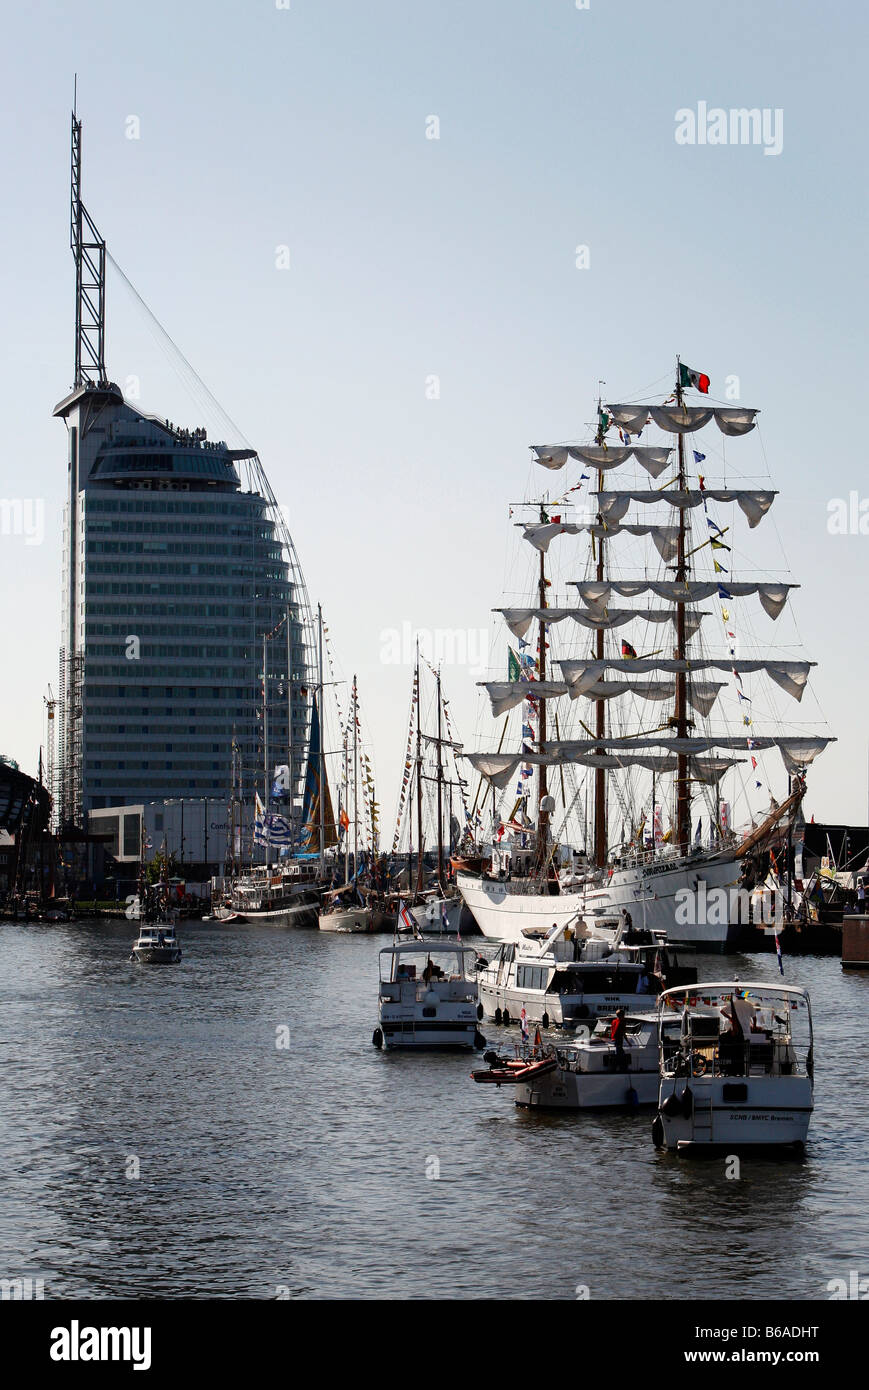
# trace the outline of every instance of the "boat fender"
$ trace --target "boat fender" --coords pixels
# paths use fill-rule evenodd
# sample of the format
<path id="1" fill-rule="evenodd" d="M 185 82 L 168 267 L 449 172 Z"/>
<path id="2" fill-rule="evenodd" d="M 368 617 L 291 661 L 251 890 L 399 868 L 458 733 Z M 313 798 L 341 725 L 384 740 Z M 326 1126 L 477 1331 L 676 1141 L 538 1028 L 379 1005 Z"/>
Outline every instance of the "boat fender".
<path id="1" fill-rule="evenodd" d="M 662 1114 L 671 1117 L 682 1113 L 682 1101 L 675 1093 L 671 1093 L 662 1103 L 660 1109 Z"/>
<path id="2" fill-rule="evenodd" d="M 628 1088 L 626 1094 L 626 1105 L 630 1108 L 636 1108 L 639 1104 L 639 1099 L 637 1091 L 632 1086 Z"/>
<path id="3" fill-rule="evenodd" d="M 490 1067 L 494 1067 L 498 1063 L 499 1059 L 497 1052 L 490 1049 L 484 1053 L 483 1059 Z"/>
<path id="4" fill-rule="evenodd" d="M 482 1020 L 484 1016 L 484 1010 L 482 1004 L 478 1004 L 476 1012 L 478 1020 Z"/>
<path id="5" fill-rule="evenodd" d="M 548 1029 L 550 1022 L 548 1013 L 544 1011 L 541 1021 L 543 1028 Z"/>
<path id="6" fill-rule="evenodd" d="M 502 1015 L 500 1007 L 496 1007 L 494 1014 L 494 1021 L 496 1025 L 500 1025 L 502 1022 Z"/>
<path id="7" fill-rule="evenodd" d="M 682 1092 L 680 1098 L 682 1113 L 686 1118 L 690 1118 L 693 1111 L 693 1093 L 687 1085 Z"/>
<path id="8" fill-rule="evenodd" d="M 510 1022 L 510 1016 L 509 1011 L 506 1007 L 503 1011 L 502 1018 L 503 1023 L 506 1027 Z"/>
<path id="9" fill-rule="evenodd" d="M 486 1047 L 486 1039 L 478 1029 L 476 1028 L 474 1038 L 474 1048 L 479 1051 Z"/>
<path id="10" fill-rule="evenodd" d="M 660 1114 L 655 1117 L 652 1127 L 652 1138 L 654 1146 L 659 1149 L 664 1146 L 664 1129 Z"/>
<path id="11" fill-rule="evenodd" d="M 381 1028 L 376 1028 L 372 1036 L 372 1043 L 376 1048 L 381 1049 L 383 1044 L 383 1034 Z"/>

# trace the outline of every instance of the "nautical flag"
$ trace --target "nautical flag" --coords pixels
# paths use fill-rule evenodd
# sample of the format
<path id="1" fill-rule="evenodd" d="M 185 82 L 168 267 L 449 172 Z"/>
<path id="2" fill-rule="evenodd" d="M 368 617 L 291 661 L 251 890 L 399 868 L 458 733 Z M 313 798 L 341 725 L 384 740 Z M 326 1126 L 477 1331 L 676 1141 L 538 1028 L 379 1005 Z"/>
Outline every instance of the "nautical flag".
<path id="1" fill-rule="evenodd" d="M 446 903 L 444 900 L 441 905 L 441 915 L 442 927 L 444 931 L 449 931 L 449 922 Z"/>
<path id="2" fill-rule="evenodd" d="M 683 388 L 690 387 L 708 395 L 710 384 L 710 378 L 705 374 L 694 370 L 680 362 L 679 367 L 679 385 Z"/>
<path id="3" fill-rule="evenodd" d="M 339 810 L 339 824 L 342 830 L 345 831 L 349 828 L 350 821 L 346 811 L 342 805 Z"/>
<path id="4" fill-rule="evenodd" d="M 698 821 L 694 839 L 695 845 L 700 845 L 702 841 L 702 817 Z"/>
<path id="5" fill-rule="evenodd" d="M 400 899 L 398 915 L 399 921 L 409 930 L 418 935 L 419 929 L 417 921 L 415 917 L 403 900 Z"/>
<path id="6" fill-rule="evenodd" d="M 634 659 L 637 657 L 637 653 L 630 643 L 623 639 L 622 638 L 621 649 L 622 657 Z"/>
<path id="7" fill-rule="evenodd" d="M 508 681 L 514 681 L 519 680 L 521 675 L 519 658 L 512 648 L 508 648 L 508 664 L 507 677 Z"/>
<path id="8" fill-rule="evenodd" d="M 730 600 L 732 601 L 733 596 L 720 582 L 717 587 L 718 589 L 718 594 L 719 598 Z"/>
<path id="9" fill-rule="evenodd" d="M 783 970 L 782 949 L 780 936 L 776 934 L 775 938 L 777 958 L 780 973 L 782 976 L 784 972 Z"/>
<path id="10" fill-rule="evenodd" d="M 524 1043 L 527 1043 L 529 1038 L 526 1009 L 523 1005 L 520 1015 L 520 1024 L 522 1039 Z"/>
<path id="11" fill-rule="evenodd" d="M 537 1026 L 535 1032 L 534 1044 L 535 1048 L 542 1047 L 543 1042 L 539 1026 Z"/>
<path id="12" fill-rule="evenodd" d="M 694 449 L 693 453 L 694 461 L 698 464 L 702 463 L 706 459 L 706 455 Z"/>

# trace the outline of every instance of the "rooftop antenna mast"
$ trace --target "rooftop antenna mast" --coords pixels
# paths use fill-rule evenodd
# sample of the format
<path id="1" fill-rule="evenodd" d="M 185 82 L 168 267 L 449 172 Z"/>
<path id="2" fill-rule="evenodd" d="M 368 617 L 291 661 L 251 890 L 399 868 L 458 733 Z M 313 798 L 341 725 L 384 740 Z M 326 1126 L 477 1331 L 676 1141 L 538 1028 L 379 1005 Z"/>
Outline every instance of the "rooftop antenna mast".
<path id="1" fill-rule="evenodd" d="M 76 97 L 74 92 L 71 132 L 71 191 L 70 244 L 76 265 L 76 323 L 74 388 L 87 384 L 105 385 L 107 380 L 105 365 L 105 314 L 106 244 L 84 206 L 81 196 L 81 171 L 82 125 L 76 114 Z"/>

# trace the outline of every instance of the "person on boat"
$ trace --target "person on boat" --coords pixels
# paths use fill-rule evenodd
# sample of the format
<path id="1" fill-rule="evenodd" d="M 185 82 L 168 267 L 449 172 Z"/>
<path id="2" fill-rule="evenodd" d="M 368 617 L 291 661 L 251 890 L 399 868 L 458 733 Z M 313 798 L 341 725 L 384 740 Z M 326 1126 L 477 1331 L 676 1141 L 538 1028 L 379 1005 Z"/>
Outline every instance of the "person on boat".
<path id="1" fill-rule="evenodd" d="M 617 1064 L 617 1070 L 627 1070 L 627 1059 L 624 1047 L 624 1042 L 626 1034 L 625 1007 L 619 1007 L 611 1025 L 610 1036 L 616 1048 Z"/>

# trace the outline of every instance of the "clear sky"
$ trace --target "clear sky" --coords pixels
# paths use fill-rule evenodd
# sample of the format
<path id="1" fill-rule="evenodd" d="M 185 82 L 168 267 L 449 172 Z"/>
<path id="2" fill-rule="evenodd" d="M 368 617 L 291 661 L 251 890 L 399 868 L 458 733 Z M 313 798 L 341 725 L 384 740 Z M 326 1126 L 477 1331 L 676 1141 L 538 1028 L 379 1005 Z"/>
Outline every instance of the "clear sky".
<path id="1" fill-rule="evenodd" d="M 269 0 L 153 0 L 145 6 L 47 2 L 6 12 L 3 60 L 3 497 L 44 503 L 44 538 L 0 535 L 2 594 L 1 750 L 34 771 L 43 730 L 43 692 L 56 681 L 66 432 L 50 411 L 72 384 L 73 268 L 68 243 L 69 109 L 77 70 L 86 204 L 120 265 L 260 455 L 288 515 L 313 600 L 322 600 L 343 674 L 358 672 L 389 844 L 403 755 L 410 669 L 383 661 L 385 629 L 481 630 L 511 587 L 506 564 L 516 549 L 506 509 L 529 485 L 528 444 L 584 436 L 600 377 L 611 397 L 626 398 L 671 373 L 674 354 L 711 375 L 717 396 L 727 375 L 739 375 L 741 403 L 760 407 L 766 464 L 782 495 L 751 540 L 757 565 L 767 542 L 780 572 L 782 548 L 800 590 L 793 607 L 806 655 L 820 663 L 799 716 L 807 727 L 824 714 L 839 742 L 814 765 L 806 811 L 820 820 L 867 822 L 866 589 L 869 536 L 828 534 L 829 500 L 869 494 L 862 441 L 866 362 L 865 12 L 854 3 L 754 0 L 686 5 L 683 0 L 536 0 L 293 0 L 286 10 Z M 109 277 L 108 375 L 141 380 L 141 406 L 191 426 L 212 422 L 183 388 L 114 274 Z M 767 156 L 762 145 L 677 144 L 675 113 L 699 105 L 781 110 L 782 152 Z M 470 743 L 480 726 L 476 675 L 460 665 L 443 671 L 457 726 Z M 576 246 L 588 246 L 589 268 L 577 269 Z M 289 247 L 289 270 L 275 264 L 280 246 Z M 427 398 L 428 378 L 439 378 L 439 398 Z"/>

